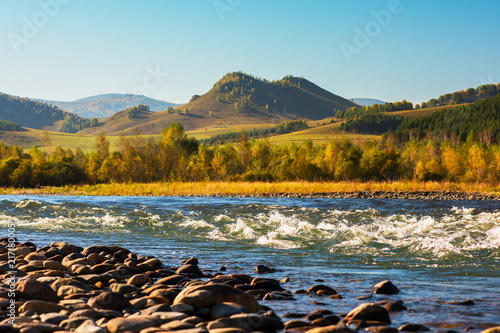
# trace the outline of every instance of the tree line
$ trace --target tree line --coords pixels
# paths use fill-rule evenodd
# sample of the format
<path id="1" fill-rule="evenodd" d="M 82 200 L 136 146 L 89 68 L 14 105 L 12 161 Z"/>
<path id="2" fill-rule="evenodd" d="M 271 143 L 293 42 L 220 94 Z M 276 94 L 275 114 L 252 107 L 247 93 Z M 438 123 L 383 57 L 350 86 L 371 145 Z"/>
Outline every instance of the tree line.
<path id="1" fill-rule="evenodd" d="M 390 102 L 382 104 L 374 104 L 370 106 L 360 107 L 352 107 L 348 108 L 345 112 L 341 110 L 337 110 L 335 117 L 340 119 L 344 118 L 351 119 L 360 116 L 368 114 L 380 113 L 385 112 L 391 112 L 407 110 L 413 110 L 414 108 L 412 103 L 405 100 L 400 102 L 398 101 L 394 103 Z"/>
<path id="2" fill-rule="evenodd" d="M 269 128 L 259 129 L 254 129 L 246 133 L 247 137 L 251 139 L 257 139 L 267 137 L 271 135 L 279 135 L 307 129 L 309 127 L 306 121 L 302 120 L 292 120 Z M 205 139 L 201 140 L 201 142 L 210 145 L 232 142 L 236 142 L 239 138 L 242 132 L 230 132 L 232 133 L 221 134 Z"/>
<path id="3" fill-rule="evenodd" d="M 384 135 L 383 141 L 368 141 L 357 143 L 347 140 L 337 141 L 324 145 L 315 145 L 309 140 L 301 144 L 275 145 L 268 140 L 249 140 L 245 132 L 241 132 L 237 142 L 211 147 L 186 136 L 182 124 L 174 123 L 164 130 L 160 139 L 147 138 L 137 135 L 132 137 L 120 136 L 117 151 L 110 151 L 108 138 L 102 133 L 97 136 L 94 149 L 86 154 L 80 149 L 74 150 L 58 148 L 50 154 L 39 148 L 32 148 L 25 152 L 19 147 L 10 147 L 0 143 L 0 186 L 31 187 L 50 185 L 88 184 L 105 183 L 192 181 L 338 181 L 443 180 L 466 182 L 487 182 L 497 185 L 500 178 L 500 146 L 486 144 L 470 137 L 464 142 L 449 140 L 439 142 L 432 140 L 412 140 L 398 145 L 393 135 Z"/>

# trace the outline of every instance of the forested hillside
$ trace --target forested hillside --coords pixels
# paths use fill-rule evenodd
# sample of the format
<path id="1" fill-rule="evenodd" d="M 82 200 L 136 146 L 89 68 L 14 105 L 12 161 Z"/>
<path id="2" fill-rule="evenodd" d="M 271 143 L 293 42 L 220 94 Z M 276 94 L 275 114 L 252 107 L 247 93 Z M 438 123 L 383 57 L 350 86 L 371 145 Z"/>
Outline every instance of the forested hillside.
<path id="1" fill-rule="evenodd" d="M 60 110 L 59 108 L 25 98 L 22 98 L 0 93 L 0 119 L 10 121 L 25 127 L 37 129 L 45 129 L 69 133 L 73 133 L 86 128 L 98 125 L 97 119 L 85 119 L 71 113 Z"/>
<path id="2" fill-rule="evenodd" d="M 446 136 L 455 135 L 462 141 L 466 141 L 468 134 L 485 142 L 500 142 L 500 94 L 494 97 L 485 99 L 466 106 L 460 106 L 453 109 L 447 109 L 436 112 L 431 115 L 424 117 L 407 119 L 401 123 L 395 132 L 395 136 L 404 141 L 408 140 L 412 137 L 421 138 L 430 133 L 434 136 Z"/>

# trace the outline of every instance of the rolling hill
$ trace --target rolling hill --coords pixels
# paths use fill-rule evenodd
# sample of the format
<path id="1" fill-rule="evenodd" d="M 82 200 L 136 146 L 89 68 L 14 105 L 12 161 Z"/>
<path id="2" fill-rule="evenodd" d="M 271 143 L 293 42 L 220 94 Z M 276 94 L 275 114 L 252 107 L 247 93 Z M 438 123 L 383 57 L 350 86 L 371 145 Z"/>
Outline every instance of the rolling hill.
<path id="1" fill-rule="evenodd" d="M 165 110 L 169 107 L 175 107 L 179 105 L 174 103 L 158 100 L 139 95 L 127 94 L 103 94 L 84 98 L 69 102 L 44 100 L 40 99 L 34 99 L 34 100 L 42 103 L 51 104 L 61 109 L 78 115 L 87 118 L 107 118 L 122 110 L 130 108 L 139 104 L 149 105 L 151 111 L 161 111 Z"/>
<path id="2" fill-rule="evenodd" d="M 21 126 L 35 129 L 39 129 L 57 131 L 69 133 L 74 133 L 85 128 L 97 125 L 97 119 L 85 119 L 71 113 L 62 110 L 57 107 L 52 106 L 25 98 L 18 97 L 0 93 L 0 119 L 12 122 Z"/>
<path id="3" fill-rule="evenodd" d="M 276 124 L 298 119 L 311 120 L 318 120 L 334 116 L 338 110 L 345 110 L 350 107 L 357 105 L 350 101 L 327 91 L 303 78 L 288 76 L 280 80 L 268 81 L 240 72 L 227 73 L 209 91 L 202 95 L 194 95 L 189 103 L 160 112 L 143 111 L 136 117 L 129 117 L 126 111 L 122 111 L 104 120 L 100 126 L 82 131 L 83 134 L 94 134 L 102 130 L 109 134 L 118 133 L 122 131 L 126 134 L 131 134 L 137 130 L 142 134 L 158 134 L 172 122 L 181 121 L 187 131 L 212 127 L 257 124 Z"/>

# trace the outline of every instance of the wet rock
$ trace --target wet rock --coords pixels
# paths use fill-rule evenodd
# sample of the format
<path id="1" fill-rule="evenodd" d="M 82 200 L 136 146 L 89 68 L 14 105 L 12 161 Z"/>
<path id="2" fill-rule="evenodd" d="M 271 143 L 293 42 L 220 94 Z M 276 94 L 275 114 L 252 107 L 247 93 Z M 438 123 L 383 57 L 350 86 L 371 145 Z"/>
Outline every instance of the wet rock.
<path id="1" fill-rule="evenodd" d="M 51 313 L 49 313 L 41 314 L 40 317 L 41 322 L 47 322 L 55 325 L 59 325 L 62 321 L 68 319 L 68 316 L 59 313 L 53 312 Z"/>
<path id="2" fill-rule="evenodd" d="M 29 278 L 24 280 L 18 283 L 17 290 L 19 291 L 23 298 L 30 300 L 41 300 L 43 301 L 57 303 L 59 299 L 55 291 L 46 283 L 40 282 L 34 279 Z"/>
<path id="3" fill-rule="evenodd" d="M 378 333 L 397 333 L 398 331 L 399 330 L 395 328 L 390 326 L 370 326 L 363 329 L 365 329 L 365 330 Z"/>
<path id="4" fill-rule="evenodd" d="M 139 289 L 135 286 L 127 284 L 121 283 L 115 283 L 110 286 L 113 293 L 114 292 L 125 294 L 130 293 L 138 290 Z"/>
<path id="5" fill-rule="evenodd" d="M 271 291 L 282 291 L 283 289 L 280 285 L 279 281 L 272 279 L 268 279 L 256 278 L 252 280 L 251 285 L 254 289 L 265 289 Z"/>
<path id="6" fill-rule="evenodd" d="M 97 319 L 103 317 L 103 316 L 102 312 L 91 309 L 84 309 L 80 310 L 77 310 L 73 312 L 69 315 L 69 318 L 82 317 L 93 318 Z"/>
<path id="7" fill-rule="evenodd" d="M 179 320 L 174 320 L 160 326 L 161 330 L 172 331 L 176 331 L 186 329 L 190 329 L 195 328 L 195 324 L 190 323 Z"/>
<path id="8" fill-rule="evenodd" d="M 133 276 L 127 280 L 127 284 L 131 285 L 140 286 L 141 286 L 149 282 L 152 282 L 151 278 L 146 274 L 144 273 L 140 274 L 137 274 Z"/>
<path id="9" fill-rule="evenodd" d="M 59 326 L 67 330 L 73 330 L 77 328 L 84 322 L 89 319 L 85 317 L 76 317 L 74 318 L 69 318 L 63 321 L 59 324 Z"/>
<path id="10" fill-rule="evenodd" d="M 228 277 L 234 278 L 244 282 L 242 283 L 245 283 L 250 284 L 252 280 L 253 280 L 251 276 L 246 274 L 229 274 Z"/>
<path id="11" fill-rule="evenodd" d="M 51 284 L 51 288 L 56 291 L 58 291 L 60 287 L 67 285 L 70 285 L 89 291 L 93 289 L 88 285 L 75 279 L 69 278 L 60 278 L 56 280 Z"/>
<path id="12" fill-rule="evenodd" d="M 398 331 L 409 332 L 415 332 L 426 331 L 430 331 L 430 329 L 423 325 L 419 324 L 408 323 L 403 325 L 398 328 Z"/>
<path id="13" fill-rule="evenodd" d="M 329 316 L 324 316 L 326 317 L 316 319 L 311 322 L 314 326 L 321 327 L 327 326 L 336 325 L 340 322 L 341 318 L 335 315 L 327 315 Z"/>
<path id="14" fill-rule="evenodd" d="M 187 304 L 193 307 L 194 309 L 211 307 L 215 304 L 216 300 L 216 295 L 212 292 L 207 290 L 201 289 L 196 289 L 196 287 L 188 287 L 178 294 L 174 300 L 173 305 L 180 304 Z"/>
<path id="15" fill-rule="evenodd" d="M 92 266 L 91 269 L 91 273 L 96 274 L 102 274 L 110 271 L 115 270 L 115 266 L 113 264 L 105 263 L 100 263 L 102 264 L 97 264 Z"/>
<path id="16" fill-rule="evenodd" d="M 170 305 L 171 304 L 172 304 L 179 293 L 178 291 L 170 289 L 159 289 L 155 290 L 149 294 L 148 298 L 152 299 L 158 297 L 160 297 L 168 300 Z"/>
<path id="17" fill-rule="evenodd" d="M 120 332 L 140 332 L 142 329 L 150 327 L 158 327 L 162 324 L 162 320 L 159 317 L 138 315 L 125 318 L 115 318 L 110 320 L 107 324 L 107 328 L 111 333 Z"/>
<path id="18" fill-rule="evenodd" d="M 194 313 L 194 307 L 188 304 L 181 303 L 172 306 L 171 309 L 174 312 L 181 312 L 190 315 Z"/>
<path id="19" fill-rule="evenodd" d="M 203 277 L 203 273 L 201 271 L 198 267 L 198 266 L 190 264 L 185 264 L 176 270 L 176 274 L 193 274 L 199 277 Z"/>
<path id="20" fill-rule="evenodd" d="M 194 293 L 201 290 L 210 292 L 215 295 L 215 303 L 232 302 L 240 304 L 247 307 L 250 312 L 259 312 L 259 303 L 251 296 L 238 289 L 225 284 L 215 283 L 209 283 L 211 284 L 199 285 L 201 286 L 188 287 L 181 291 L 174 301 L 174 304 L 179 303 L 187 303 L 182 300 L 188 298 Z"/>
<path id="21" fill-rule="evenodd" d="M 310 322 L 301 320 L 293 320 L 286 322 L 284 325 L 285 330 L 289 330 L 293 328 L 302 327 L 309 327 L 313 326 Z"/>
<path id="22" fill-rule="evenodd" d="M 402 301 L 395 301 L 397 302 L 392 302 L 386 303 L 383 307 L 389 312 L 397 312 L 406 311 L 407 309 L 407 308 L 403 303 Z"/>
<path id="23" fill-rule="evenodd" d="M 227 328 L 238 328 L 249 331 L 267 331 L 271 332 L 283 328 L 283 324 L 280 319 L 261 315 L 251 313 L 253 314 L 244 314 L 234 315 L 229 318 L 221 318 L 214 321 L 208 323 L 207 328 L 210 332 L 214 329 Z"/>
<path id="24" fill-rule="evenodd" d="M 59 331 L 62 329 L 58 326 L 53 324 L 34 321 L 33 322 L 29 322 L 23 323 L 18 325 L 17 322 L 14 326 L 20 329 L 21 333 L 27 332 L 25 333 L 33 333 L 37 332 L 48 333 Z"/>
<path id="25" fill-rule="evenodd" d="M 242 305 L 237 303 L 227 302 L 224 302 L 220 303 L 216 303 L 211 309 L 211 317 L 213 320 L 224 317 L 229 317 L 233 315 L 244 313 L 249 313 L 248 308 Z"/>
<path id="26" fill-rule="evenodd" d="M 67 286 L 62 286 L 58 289 L 57 294 L 58 296 L 63 297 L 74 294 L 88 294 L 87 290 L 75 286 L 69 285 L 65 285 Z"/>
<path id="27" fill-rule="evenodd" d="M 59 249 L 62 253 L 63 256 L 67 256 L 69 254 L 77 252 L 81 252 L 83 249 L 83 248 L 68 243 L 62 242 L 55 242 L 50 245 L 51 247 Z"/>
<path id="28" fill-rule="evenodd" d="M 447 302 L 444 304 L 457 305 L 470 306 L 475 305 L 475 302 L 473 300 L 467 299 L 468 300 L 460 301 L 455 301 Z"/>
<path id="29" fill-rule="evenodd" d="M 372 293 L 376 294 L 380 294 L 391 295 L 399 293 L 399 290 L 391 281 L 387 280 L 376 284 L 371 290 Z"/>
<path id="30" fill-rule="evenodd" d="M 297 294 L 306 294 L 307 292 L 307 291 L 303 289 L 300 289 L 296 290 L 292 293 Z"/>
<path id="31" fill-rule="evenodd" d="M 275 273 L 276 271 L 276 270 L 267 266 L 263 265 L 259 265 L 255 268 L 255 272 L 258 274 Z"/>
<path id="32" fill-rule="evenodd" d="M 335 325 L 330 325 L 332 326 L 319 327 L 311 329 L 306 331 L 306 333 L 355 333 L 356 331 L 346 327 L 337 326 Z"/>
<path id="33" fill-rule="evenodd" d="M 91 274 L 92 272 L 91 268 L 88 266 L 81 265 L 77 264 L 71 266 L 71 270 L 72 270 L 74 274 L 78 275 Z"/>
<path id="34" fill-rule="evenodd" d="M 366 303 L 360 305 L 348 313 L 344 320 L 349 321 L 359 319 L 369 321 L 371 320 L 384 322 L 385 323 L 391 324 L 391 320 L 388 311 L 384 308 L 376 304 L 372 303 Z"/>
<path id="35" fill-rule="evenodd" d="M 338 293 L 332 288 L 328 286 L 324 285 L 315 285 L 310 288 L 309 288 L 308 292 L 314 292 L 320 295 L 334 295 Z"/>
<path id="36" fill-rule="evenodd" d="M 180 282 L 188 280 L 184 277 L 184 276 L 176 274 L 177 275 L 172 275 L 161 279 L 157 281 L 158 284 L 173 285 L 175 285 L 179 283 Z"/>
<path id="37" fill-rule="evenodd" d="M 144 315 L 152 315 L 157 312 L 168 312 L 172 310 L 168 304 L 158 304 L 146 308 L 140 311 L 141 314 Z M 185 318 L 188 315 L 183 314 Z"/>
<path id="38" fill-rule="evenodd" d="M 31 261 L 37 260 L 41 260 L 43 261 L 49 259 L 44 255 L 36 252 L 32 252 L 25 256 L 24 260 Z"/>
<path id="39" fill-rule="evenodd" d="M 133 309 L 133 307 L 130 303 L 122 294 L 114 292 L 104 292 L 99 295 L 92 298 L 87 302 L 89 306 L 95 309 L 106 309 L 110 310 L 121 311 L 127 309 Z"/>
<path id="40" fill-rule="evenodd" d="M 183 264 L 186 265 L 198 265 L 199 263 L 198 259 L 196 258 L 190 258 L 186 260 L 185 260 Z"/>
<path id="41" fill-rule="evenodd" d="M 68 268 L 70 268 L 71 269 L 73 265 L 92 266 L 96 265 L 95 264 L 92 260 L 85 258 L 79 258 L 77 259 L 66 261 L 63 259 L 62 264 Z"/>
<path id="42" fill-rule="evenodd" d="M 284 318 L 304 318 L 308 315 L 305 313 L 287 313 L 282 316 Z"/>
<path id="43" fill-rule="evenodd" d="M 86 258 L 93 261 L 97 264 L 100 264 L 107 260 L 107 258 L 96 253 L 92 253 L 88 255 L 87 254 Z"/>
<path id="44" fill-rule="evenodd" d="M 47 260 L 43 262 L 43 267 L 47 268 L 47 269 L 64 271 L 68 272 L 72 271 L 71 270 L 58 261 L 52 260 Z"/>
<path id="45" fill-rule="evenodd" d="M 82 323 L 79 327 L 75 329 L 74 333 L 106 333 L 108 332 L 106 328 L 104 328 L 97 326 L 95 322 L 91 319 L 88 319 Z"/>
<path id="46" fill-rule="evenodd" d="M 247 333 L 247 331 L 243 329 L 239 328 L 233 328 L 230 327 L 226 328 L 222 328 L 212 329 L 208 332 L 213 333 Z"/>

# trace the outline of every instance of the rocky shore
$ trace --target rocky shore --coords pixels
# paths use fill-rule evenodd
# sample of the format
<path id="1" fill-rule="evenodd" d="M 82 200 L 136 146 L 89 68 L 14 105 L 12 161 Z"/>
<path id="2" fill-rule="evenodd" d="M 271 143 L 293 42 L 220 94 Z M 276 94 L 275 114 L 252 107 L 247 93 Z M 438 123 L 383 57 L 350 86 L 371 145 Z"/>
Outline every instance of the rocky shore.
<path id="1" fill-rule="evenodd" d="M 396 199 L 419 200 L 465 200 L 496 201 L 500 201 L 500 196 L 490 194 L 465 192 L 459 191 L 456 192 L 452 191 L 357 191 L 353 192 L 333 192 L 311 193 L 270 193 L 245 195 L 231 194 L 215 194 L 209 196 L 218 197 L 255 197 L 290 198 L 349 198 L 372 199 Z M 200 197 L 205 195 L 199 195 Z"/>
<path id="2" fill-rule="evenodd" d="M 244 193 L 229 193 L 205 192 L 201 188 L 199 193 L 190 193 L 188 194 L 173 192 L 154 194 L 148 192 L 142 193 L 139 188 L 134 193 L 124 195 L 145 196 L 186 197 L 216 197 L 227 198 L 231 197 L 264 198 L 344 198 L 367 199 L 395 199 L 418 200 L 466 200 L 489 201 L 500 201 L 500 195 L 478 192 L 454 191 L 363 191 L 341 192 L 319 192 L 307 193 L 285 192 L 268 192 Z M 4 194 L 19 195 L 73 195 L 78 196 L 93 195 L 102 196 L 112 195 L 121 196 L 122 194 L 113 192 L 105 194 L 76 190 L 78 191 L 71 190 L 62 192 L 50 190 L 43 188 L 37 189 L 12 189 L 8 191 L 4 191 Z"/>
<path id="3" fill-rule="evenodd" d="M 11 238 L 2 238 L 0 244 L 0 332 L 38 333 L 43 332 L 111 333 L 120 332 L 150 333 L 161 332 L 192 333 L 237 333 L 285 331 L 292 332 L 326 333 L 381 332 L 385 333 L 427 331 L 433 329 L 422 323 L 410 323 L 394 326 L 390 318 L 395 312 L 408 311 L 404 303 L 389 297 L 399 293 L 399 288 L 389 281 L 382 281 L 371 288 L 372 294 L 388 295 L 388 301 L 376 303 L 367 302 L 371 297 L 367 295 L 359 299 L 362 303 L 347 313 L 336 313 L 326 308 L 307 313 L 300 312 L 300 304 L 293 303 L 297 311 L 278 316 L 272 308 L 261 304 L 260 300 L 297 302 L 295 296 L 306 294 L 337 299 L 343 298 L 332 287 L 322 284 L 311 285 L 307 290 L 286 290 L 288 279 L 279 280 L 272 278 L 274 269 L 261 265 L 256 266 L 254 276 L 243 274 L 232 274 L 223 267 L 216 273 L 200 270 L 197 258 L 186 259 L 175 266 L 167 266 L 154 256 L 143 256 L 118 246 L 96 245 L 85 248 L 62 242 L 39 248 L 30 242 L 20 243 Z M 500 327 L 483 328 L 483 333 L 500 333 Z M 465 300 L 456 306 L 474 304 L 473 300 Z M 458 332 L 451 329 L 444 329 L 443 332 Z"/>

